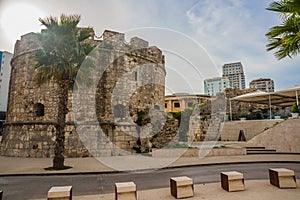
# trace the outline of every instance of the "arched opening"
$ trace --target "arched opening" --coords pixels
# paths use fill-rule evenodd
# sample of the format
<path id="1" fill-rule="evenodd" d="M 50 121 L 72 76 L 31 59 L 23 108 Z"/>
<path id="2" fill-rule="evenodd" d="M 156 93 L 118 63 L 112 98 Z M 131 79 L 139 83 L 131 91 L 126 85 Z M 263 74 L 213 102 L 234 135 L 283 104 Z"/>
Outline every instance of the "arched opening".
<path id="1" fill-rule="evenodd" d="M 118 105 L 114 106 L 114 112 L 113 110 L 114 116 L 114 117 L 119 118 L 124 118 L 126 114 L 125 110 L 125 106 L 121 104 L 116 104 Z"/>
<path id="2" fill-rule="evenodd" d="M 38 103 L 34 105 L 34 107 L 35 113 L 37 117 L 40 117 L 45 115 L 44 109 L 44 105 L 40 103 Z"/>
<path id="3" fill-rule="evenodd" d="M 156 110 L 160 110 L 160 106 L 158 105 L 154 105 L 154 109 Z"/>

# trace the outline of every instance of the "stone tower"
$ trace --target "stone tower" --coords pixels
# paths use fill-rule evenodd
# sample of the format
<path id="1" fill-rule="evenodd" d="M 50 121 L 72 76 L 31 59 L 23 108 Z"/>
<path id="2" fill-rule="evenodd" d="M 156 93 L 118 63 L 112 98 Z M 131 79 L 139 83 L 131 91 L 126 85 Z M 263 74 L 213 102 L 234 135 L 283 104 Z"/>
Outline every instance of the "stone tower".
<path id="1" fill-rule="evenodd" d="M 77 123 L 73 117 L 72 91 L 69 97 L 66 132 L 65 137 L 65 157 L 74 157 L 90 156 L 96 152 L 98 156 L 108 156 L 131 152 L 133 147 L 140 136 L 137 130 L 136 119 L 138 111 L 146 109 L 157 113 L 164 110 L 165 75 L 164 58 L 161 51 L 156 47 L 149 46 L 147 41 L 136 37 L 131 39 L 128 44 L 125 40 L 125 34 L 106 30 L 102 36 L 102 40 L 90 40 L 98 44 L 96 62 L 104 71 L 98 79 L 95 97 L 96 105 L 88 105 L 92 111 L 96 113 L 97 124 L 100 124 L 102 131 L 90 134 L 92 127 L 88 127 L 81 136 L 76 129 Z M 35 33 L 30 33 L 22 36 L 20 40 L 16 42 L 12 64 L 7 116 L 1 146 L 1 154 L 8 156 L 31 157 L 52 157 L 54 153 L 55 131 L 55 124 L 57 120 L 57 87 L 55 83 L 51 82 L 38 87 L 33 83 L 34 71 L 34 62 L 32 58 L 34 52 L 39 48 Z M 149 123 L 141 128 L 146 135 L 154 130 L 153 126 Z M 89 95 L 82 97 L 88 99 Z"/>

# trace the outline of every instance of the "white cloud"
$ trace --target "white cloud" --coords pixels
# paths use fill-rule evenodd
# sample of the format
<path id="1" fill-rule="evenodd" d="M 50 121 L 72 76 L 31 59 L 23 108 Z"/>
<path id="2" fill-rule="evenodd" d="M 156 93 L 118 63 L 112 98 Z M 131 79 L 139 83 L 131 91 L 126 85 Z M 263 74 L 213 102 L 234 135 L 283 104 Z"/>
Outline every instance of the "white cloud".
<path id="1" fill-rule="evenodd" d="M 180 31 L 196 40 L 200 45 L 181 45 L 180 40 L 172 39 L 172 36 L 163 36 L 158 44 L 153 36 L 145 39 L 149 40 L 151 45 L 156 45 L 161 48 L 169 45 L 173 51 L 175 46 L 177 53 L 184 52 L 184 57 L 190 61 L 196 66 L 200 66 L 197 70 L 203 72 L 206 79 L 210 74 L 215 77 L 217 73 L 214 64 L 220 69 L 223 64 L 227 62 L 241 61 L 243 63 L 248 81 L 259 76 L 272 77 L 279 77 L 277 73 L 282 73 L 283 68 L 291 70 L 295 73 L 295 66 L 299 65 L 299 58 L 292 60 L 288 59 L 278 62 L 274 57 L 271 52 L 266 52 L 265 47 L 267 41 L 264 35 L 270 27 L 278 24 L 278 16 L 272 15 L 270 11 L 264 11 L 269 2 L 258 0 L 198 0 L 183 1 L 167 0 L 163 1 L 155 0 L 147 0 L 141 1 L 129 0 L 125 1 L 119 0 L 104 1 L 92 0 L 81 1 L 67 0 L 62 1 L 60 0 L 42 1 L 38 0 L 3 0 L 0 9 L 0 14 L 3 10 L 3 3 L 21 2 L 36 6 L 45 18 L 50 15 L 58 16 L 62 13 L 70 14 L 72 13 L 81 14 L 82 18 L 80 26 L 93 26 L 98 36 L 102 33 L 104 29 L 109 29 L 123 32 L 140 27 L 156 27 L 169 28 L 178 31 Z M 202 80 L 198 80 L 182 66 L 175 66 L 177 60 L 166 57 L 168 67 L 176 69 L 177 73 L 181 73 L 194 84 L 193 88 L 198 92 L 202 91 Z M 13 38 L 15 33 L 10 34 L 10 38 L 6 39 L 2 30 L 0 33 L 0 50 L 12 50 L 13 45 L 18 38 Z M 38 16 L 32 16 L 27 22 L 23 24 L 28 30 L 37 31 L 37 30 L 29 27 L 39 27 Z M 203 46 L 211 57 L 214 63 L 202 60 L 202 56 L 207 54 L 202 48 Z M 182 85 L 176 78 L 170 81 L 173 87 L 183 89 Z M 298 82 L 294 79 L 289 82 Z M 21 28 L 18 25 L 14 28 Z M 5 30 L 0 25 L 0 29 Z"/>
<path id="2" fill-rule="evenodd" d="M 259 7 L 257 1 L 251 1 L 252 4 L 247 4 L 247 1 L 227 0 L 213 0 L 215 1 L 203 0 L 197 4 L 186 12 L 186 15 L 190 24 L 196 31 L 194 36 L 208 51 L 219 68 L 225 63 L 229 62 L 240 61 L 243 63 L 248 81 L 251 81 L 253 78 L 266 77 L 274 78 L 281 71 L 284 66 L 293 66 L 293 64 L 298 59 L 292 60 L 287 59 L 279 62 L 274 57 L 271 52 L 266 52 L 266 47 L 267 41 L 265 34 L 272 23 L 267 23 L 264 18 L 268 18 L 269 11 L 266 11 L 260 2 Z"/>
<path id="3" fill-rule="evenodd" d="M 1 5 L 0 16 L 0 21 L 1 35 L 0 40 L 2 44 L 3 42 L 4 49 L 10 51 L 14 44 L 13 43 L 23 35 L 29 32 L 35 32 L 40 30 L 40 23 L 38 22 L 38 18 L 42 17 L 44 13 L 41 10 L 41 9 L 33 4 L 13 1 L 9 3 L 6 1 Z"/>

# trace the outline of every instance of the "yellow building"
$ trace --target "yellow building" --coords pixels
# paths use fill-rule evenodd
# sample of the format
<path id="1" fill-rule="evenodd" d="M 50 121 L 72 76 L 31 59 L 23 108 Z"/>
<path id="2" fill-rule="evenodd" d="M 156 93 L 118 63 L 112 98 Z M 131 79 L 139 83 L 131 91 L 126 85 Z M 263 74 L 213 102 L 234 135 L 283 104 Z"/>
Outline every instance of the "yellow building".
<path id="1" fill-rule="evenodd" d="M 194 104 L 198 103 L 199 104 L 203 103 L 206 100 L 210 99 L 210 97 L 209 95 L 199 94 L 194 94 L 180 93 L 176 93 L 174 94 L 165 96 L 165 112 L 179 112 L 184 110 L 187 108 L 192 108 Z"/>

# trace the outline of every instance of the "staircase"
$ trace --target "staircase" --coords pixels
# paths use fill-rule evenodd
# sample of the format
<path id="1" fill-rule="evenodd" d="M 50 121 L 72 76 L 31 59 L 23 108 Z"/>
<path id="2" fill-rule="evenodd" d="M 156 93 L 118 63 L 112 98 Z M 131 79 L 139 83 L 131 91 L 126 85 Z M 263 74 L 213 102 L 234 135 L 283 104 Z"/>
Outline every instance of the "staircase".
<path id="1" fill-rule="evenodd" d="M 209 121 L 209 126 L 207 132 L 205 136 L 205 141 L 217 141 L 219 139 L 220 135 L 220 131 L 222 127 L 221 128 L 222 124 L 222 120 L 219 118 L 214 118 Z"/>
<path id="2" fill-rule="evenodd" d="M 247 155 L 258 154 L 274 154 L 279 153 L 274 149 L 267 149 L 264 147 L 246 147 L 246 153 Z"/>
<path id="3" fill-rule="evenodd" d="M 292 153 L 292 154 L 296 153 L 300 153 L 300 119 L 287 119 L 268 129 L 257 135 L 250 140 L 246 142 L 245 147 L 264 147 L 267 149 L 275 149 L 277 155 L 279 151 L 280 153 L 281 154 Z M 253 148 L 253 151 L 255 152 Z"/>

